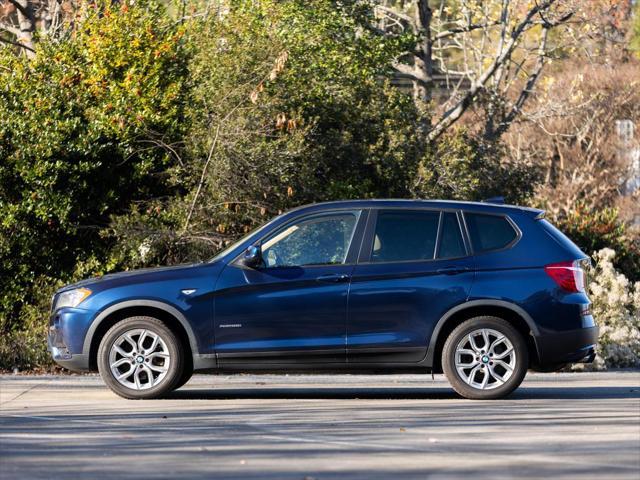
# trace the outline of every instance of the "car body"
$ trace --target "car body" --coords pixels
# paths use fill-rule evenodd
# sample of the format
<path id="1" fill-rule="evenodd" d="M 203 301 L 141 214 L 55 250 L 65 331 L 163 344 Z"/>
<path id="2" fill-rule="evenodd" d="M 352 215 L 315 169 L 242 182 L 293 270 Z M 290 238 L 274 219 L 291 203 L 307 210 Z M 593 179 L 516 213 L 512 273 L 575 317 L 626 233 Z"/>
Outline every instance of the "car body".
<path id="1" fill-rule="evenodd" d="M 178 385 L 194 371 L 300 371 L 439 372 L 447 366 L 442 357 L 447 338 L 466 321 L 476 318 L 496 318 L 509 325 L 526 347 L 526 367 L 551 371 L 568 363 L 593 360 L 598 333 L 584 287 L 582 265 L 589 257 L 545 219 L 543 210 L 488 203 L 414 200 L 356 200 L 314 204 L 287 211 L 239 241 L 208 262 L 111 274 L 66 286 L 54 295 L 48 343 L 55 362 L 72 370 L 95 370 L 100 367 L 99 350 L 108 332 L 125 319 L 146 317 L 158 320 L 172 332 L 184 353 Z M 111 358 L 124 364 L 133 358 L 136 349 Z M 495 342 L 503 334 L 489 325 L 487 330 Z"/>

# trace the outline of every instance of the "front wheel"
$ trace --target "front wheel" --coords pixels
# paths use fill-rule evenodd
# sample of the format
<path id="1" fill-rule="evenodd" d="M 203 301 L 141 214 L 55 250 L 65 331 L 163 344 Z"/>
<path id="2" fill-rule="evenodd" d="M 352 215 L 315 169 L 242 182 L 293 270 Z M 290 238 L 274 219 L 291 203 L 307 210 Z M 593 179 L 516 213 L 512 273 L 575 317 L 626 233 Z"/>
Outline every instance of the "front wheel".
<path id="1" fill-rule="evenodd" d="M 453 330 L 445 342 L 442 360 L 444 372 L 455 391 L 465 398 L 474 399 L 493 399 L 506 397 L 522 383 L 528 367 L 528 350 L 522 335 L 506 321 L 497 317 L 483 316 L 473 318 L 464 322 Z"/>
<path id="2" fill-rule="evenodd" d="M 97 361 L 99 371 L 104 381 L 111 390 L 118 395 L 128 399 L 142 399 L 157 398 L 174 389 L 182 378 L 184 365 L 184 354 L 181 342 L 171 330 L 160 320 L 150 317 L 131 317 L 117 323 L 104 336 L 99 347 Z"/>

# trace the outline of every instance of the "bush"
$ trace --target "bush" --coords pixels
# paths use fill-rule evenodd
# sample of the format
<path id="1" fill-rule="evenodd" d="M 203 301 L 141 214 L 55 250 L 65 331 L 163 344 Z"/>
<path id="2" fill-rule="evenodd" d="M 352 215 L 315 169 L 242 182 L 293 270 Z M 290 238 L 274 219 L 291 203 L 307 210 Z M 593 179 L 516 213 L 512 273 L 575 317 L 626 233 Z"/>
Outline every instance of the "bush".
<path id="1" fill-rule="evenodd" d="M 599 210 L 591 211 L 579 202 L 575 209 L 565 217 L 550 219 L 586 253 L 590 255 L 605 248 L 613 249 L 617 254 L 612 258 L 613 266 L 632 281 L 640 281 L 640 239 L 637 235 L 630 231 L 626 224 L 619 218 L 617 209 L 611 208 L 606 208 Z"/>
<path id="2" fill-rule="evenodd" d="M 100 233 L 108 224 L 110 215 L 127 210 L 132 202 L 167 192 L 161 173 L 171 161 L 171 157 L 156 145 L 168 143 L 180 133 L 187 54 L 183 45 L 181 27 L 175 25 L 155 2 L 146 2 L 144 6 L 98 2 L 102 7 L 90 6 L 86 18 L 79 18 L 70 37 L 62 41 L 43 39 L 38 43 L 35 59 L 17 56 L 9 49 L 0 50 L 0 336 L 9 336 L 26 345 L 31 343 L 30 333 L 36 316 L 45 324 L 48 310 L 43 302 L 43 292 L 49 292 L 56 283 L 70 281 L 79 261 L 92 257 L 106 258 L 114 242 Z"/>
<path id="3" fill-rule="evenodd" d="M 472 135 L 466 129 L 458 129 L 444 137 L 425 154 L 420 163 L 413 189 L 415 195 L 424 198 L 436 198 L 466 200 L 479 200 L 499 196 L 504 197 L 507 203 L 524 203 L 532 194 L 539 176 L 538 168 L 502 160 L 502 146 L 498 143 L 485 141 Z"/>
<path id="4" fill-rule="evenodd" d="M 606 248 L 594 253 L 595 264 L 590 273 L 592 280 L 589 285 L 589 296 L 593 303 L 592 310 L 595 319 L 600 328 L 600 334 L 596 360 L 594 366 L 598 368 L 627 367 L 640 367 L 640 282 L 632 283 L 621 273 L 614 268 L 614 263 L 616 252 L 610 248 Z"/>
<path id="5" fill-rule="evenodd" d="M 411 98 L 389 85 L 392 61 L 414 38 L 408 35 L 388 39 L 364 27 L 372 13 L 370 6 L 348 2 L 338 5 L 329 0 L 309 2 L 264 1 L 234 1 L 225 15 L 189 25 L 189 37 L 195 53 L 189 67 L 191 90 L 184 163 L 170 171 L 170 178 L 181 194 L 163 199 L 154 199 L 113 220 L 113 229 L 131 262 L 140 262 L 157 263 L 174 263 L 210 257 L 218 249 L 281 211 L 306 203 L 347 198 L 409 197 L 417 166 L 426 148 L 426 140 L 418 127 L 426 121 L 423 112 L 417 110 Z"/>

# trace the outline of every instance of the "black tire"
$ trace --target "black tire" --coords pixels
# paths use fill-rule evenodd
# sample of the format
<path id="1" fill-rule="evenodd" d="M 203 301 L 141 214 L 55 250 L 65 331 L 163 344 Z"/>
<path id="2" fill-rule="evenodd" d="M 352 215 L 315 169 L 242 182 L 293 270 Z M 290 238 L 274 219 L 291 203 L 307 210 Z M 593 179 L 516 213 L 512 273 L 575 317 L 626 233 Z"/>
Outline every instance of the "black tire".
<path id="1" fill-rule="evenodd" d="M 442 363 L 444 372 L 454 390 L 463 397 L 470 399 L 485 400 L 502 398 L 510 394 L 522 383 L 528 368 L 529 358 L 527 346 L 521 334 L 508 322 L 500 318 L 489 316 L 481 316 L 467 320 L 453 330 L 447 339 L 443 348 Z M 488 350 L 479 350 L 483 353 L 475 357 L 462 353 L 461 360 L 469 359 L 460 364 L 473 363 L 477 364 L 479 369 L 473 372 L 474 367 L 462 368 L 462 374 L 456 369 L 456 348 L 474 332 L 483 331 L 493 331 L 505 336 L 513 347 L 513 357 L 508 355 L 509 362 L 492 359 Z M 485 389 L 471 385 L 484 383 L 484 375 L 488 375 L 489 382 Z M 488 372 L 497 372 L 503 378 L 508 377 L 503 383 Z M 507 350 L 506 345 L 497 343 L 495 348 L 503 348 L 504 350 L 496 354 L 496 358 Z M 511 374 L 507 375 L 509 371 L 502 364 L 514 362 Z M 467 374 L 472 384 L 467 383 L 462 375 Z M 488 339 L 498 340 L 490 332 Z M 463 342 L 462 347 L 466 346 Z"/>
<path id="2" fill-rule="evenodd" d="M 176 390 L 180 388 L 186 384 L 189 381 L 193 374 L 193 368 L 190 366 L 185 364 L 184 369 L 183 367 L 183 372 L 178 382 L 174 387 L 173 389 Z"/>
<path id="3" fill-rule="evenodd" d="M 116 394 L 126 399 L 145 399 L 158 398 L 175 389 L 184 372 L 184 349 L 176 335 L 162 322 L 154 317 L 138 316 L 122 320 L 109 329 L 101 341 L 97 356 L 98 369 L 105 384 Z M 153 363 L 159 355 L 151 353 L 149 357 L 142 355 L 127 357 L 115 353 L 117 361 L 123 360 L 122 369 L 126 372 L 130 367 L 136 375 L 136 368 L 141 369 L 145 372 L 140 377 L 153 385 L 148 388 L 142 389 L 130 388 L 117 380 L 110 366 L 110 355 L 116 341 L 121 341 L 124 334 L 128 332 L 141 330 L 149 332 L 159 337 L 165 345 L 158 346 L 163 354 L 165 350 L 169 357 L 168 364 L 162 377 L 157 376 L 157 384 L 153 384 L 156 379 L 150 379 L 146 372 L 151 372 L 146 362 L 152 361 L 151 367 L 163 368 L 165 360 L 159 360 L 163 363 L 159 367 Z M 142 349 L 150 347 L 149 340 L 144 339 Z M 132 351 L 126 354 L 133 353 L 137 348 L 131 345 Z M 144 336 L 141 332 L 135 344 Z M 138 363 L 138 357 L 143 357 L 143 360 Z M 137 339 L 134 333 L 133 340 Z"/>
<path id="4" fill-rule="evenodd" d="M 530 369 L 535 372 L 544 373 L 551 373 L 558 372 L 566 368 L 570 364 L 564 363 L 559 364 L 555 364 L 542 366 L 535 364 L 530 366 Z"/>

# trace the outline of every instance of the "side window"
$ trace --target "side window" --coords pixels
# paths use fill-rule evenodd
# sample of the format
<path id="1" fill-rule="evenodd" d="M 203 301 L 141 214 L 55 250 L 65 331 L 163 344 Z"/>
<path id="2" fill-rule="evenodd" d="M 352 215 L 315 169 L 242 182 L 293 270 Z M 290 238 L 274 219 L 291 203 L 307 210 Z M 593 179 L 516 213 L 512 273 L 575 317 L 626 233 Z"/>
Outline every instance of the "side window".
<path id="1" fill-rule="evenodd" d="M 434 258 L 440 212 L 426 211 L 389 211 L 379 211 L 377 220 L 371 262 L 409 261 L 414 260 L 430 260 Z"/>
<path id="2" fill-rule="evenodd" d="M 465 219 L 471 240 L 474 252 L 481 252 L 499 249 L 507 246 L 517 237 L 517 233 L 507 219 L 503 216 L 469 213 L 465 213 Z"/>
<path id="3" fill-rule="evenodd" d="M 438 258 L 446 258 L 461 257 L 466 255 L 466 252 L 459 224 L 456 213 L 446 212 L 443 216 L 443 221 L 442 225 L 441 238 L 438 253 Z"/>
<path id="4" fill-rule="evenodd" d="M 267 267 L 274 267 L 339 264 L 344 263 L 358 218 L 356 212 L 347 212 L 313 217 L 286 227 L 262 243 L 262 255 Z"/>

